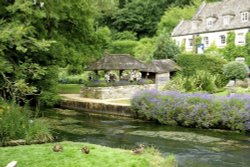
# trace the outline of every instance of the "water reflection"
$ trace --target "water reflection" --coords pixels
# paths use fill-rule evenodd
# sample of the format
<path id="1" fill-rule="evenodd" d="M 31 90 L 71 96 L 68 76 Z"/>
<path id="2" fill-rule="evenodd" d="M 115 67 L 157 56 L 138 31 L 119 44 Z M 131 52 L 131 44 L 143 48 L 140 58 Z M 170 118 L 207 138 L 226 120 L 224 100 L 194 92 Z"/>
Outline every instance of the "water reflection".
<path id="1" fill-rule="evenodd" d="M 60 140 L 67 140 L 81 142 L 87 142 L 111 147 L 115 147 L 128 149 L 132 148 L 136 145 L 143 143 L 146 145 L 151 145 L 159 149 L 164 155 L 175 154 L 177 158 L 180 167 L 248 167 L 250 163 L 249 154 L 250 156 L 250 134 L 246 135 L 233 132 L 192 129 L 176 127 L 172 127 L 149 123 L 138 120 L 108 116 L 92 115 L 71 110 L 54 110 L 56 111 L 47 113 L 46 121 L 47 121 L 52 125 L 54 133 L 59 136 Z"/>

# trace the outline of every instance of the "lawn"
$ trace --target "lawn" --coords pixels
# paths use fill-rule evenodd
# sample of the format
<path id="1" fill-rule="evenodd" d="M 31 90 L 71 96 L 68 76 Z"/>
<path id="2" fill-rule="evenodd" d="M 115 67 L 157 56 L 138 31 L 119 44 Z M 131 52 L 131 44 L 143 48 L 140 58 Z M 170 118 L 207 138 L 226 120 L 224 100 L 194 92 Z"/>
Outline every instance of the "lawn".
<path id="1" fill-rule="evenodd" d="M 79 94 L 80 92 L 81 85 L 79 84 L 59 84 L 58 91 L 59 94 Z"/>
<path id="2" fill-rule="evenodd" d="M 117 149 L 96 145 L 86 143 L 66 142 L 62 142 L 61 144 L 63 147 L 63 152 L 53 152 L 52 149 L 54 145 L 53 143 L 36 145 L 30 145 L 11 147 L 0 147 L 0 166 L 5 166 L 9 162 L 15 160 L 18 162 L 18 166 L 39 167 L 162 167 L 172 167 L 176 166 L 174 156 L 170 156 L 165 160 L 158 151 L 152 148 L 148 148 L 141 154 L 132 154 L 130 150 Z M 84 154 L 79 150 L 84 146 L 88 146 L 90 149 L 90 154 Z"/>
<path id="3" fill-rule="evenodd" d="M 225 95 L 229 95 L 230 93 L 245 94 L 250 94 L 250 88 L 244 88 L 238 87 L 234 87 L 232 88 L 228 88 L 226 89 L 222 92 L 216 93 L 216 95 L 220 95 L 224 96 Z"/>

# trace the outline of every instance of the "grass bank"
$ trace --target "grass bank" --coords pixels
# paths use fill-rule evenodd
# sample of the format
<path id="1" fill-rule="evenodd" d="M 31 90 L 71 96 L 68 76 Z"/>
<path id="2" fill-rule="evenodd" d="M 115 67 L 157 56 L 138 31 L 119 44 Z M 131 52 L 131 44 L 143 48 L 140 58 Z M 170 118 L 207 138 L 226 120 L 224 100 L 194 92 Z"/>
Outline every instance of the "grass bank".
<path id="1" fill-rule="evenodd" d="M 58 89 L 58 93 L 61 94 L 79 94 L 80 92 L 81 85 L 79 84 L 59 84 Z"/>
<path id="2" fill-rule="evenodd" d="M 117 149 L 96 145 L 86 143 L 66 142 L 62 142 L 61 144 L 65 150 L 62 152 L 53 152 L 52 149 L 54 144 L 50 143 L 48 144 L 34 145 L 30 145 L 11 147 L 0 147 L 0 166 L 4 166 L 10 162 L 14 160 L 18 161 L 18 166 L 41 167 L 84 167 L 82 166 L 91 167 L 175 167 L 176 165 L 174 156 L 170 156 L 165 160 L 158 151 L 152 148 L 146 148 L 142 154 L 138 155 L 132 154 L 130 150 Z M 88 146 L 90 149 L 90 154 L 84 154 L 79 150 L 84 146 Z"/>

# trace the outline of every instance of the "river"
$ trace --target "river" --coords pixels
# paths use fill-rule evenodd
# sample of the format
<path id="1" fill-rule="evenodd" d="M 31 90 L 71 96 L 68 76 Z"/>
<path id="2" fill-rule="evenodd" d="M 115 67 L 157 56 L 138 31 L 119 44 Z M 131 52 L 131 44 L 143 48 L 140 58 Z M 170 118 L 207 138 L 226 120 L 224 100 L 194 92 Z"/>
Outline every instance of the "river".
<path id="1" fill-rule="evenodd" d="M 51 125 L 54 133 L 60 141 L 67 140 L 67 141 L 86 142 L 111 147 L 130 149 L 142 143 L 148 146 L 152 146 L 160 150 L 164 156 L 171 154 L 175 155 L 177 159 L 179 167 L 250 167 L 250 134 L 244 134 L 236 132 L 217 130 L 207 130 L 176 127 L 172 127 L 128 118 L 108 116 L 104 116 L 69 110 L 56 109 L 52 112 L 45 112 L 46 119 Z"/>

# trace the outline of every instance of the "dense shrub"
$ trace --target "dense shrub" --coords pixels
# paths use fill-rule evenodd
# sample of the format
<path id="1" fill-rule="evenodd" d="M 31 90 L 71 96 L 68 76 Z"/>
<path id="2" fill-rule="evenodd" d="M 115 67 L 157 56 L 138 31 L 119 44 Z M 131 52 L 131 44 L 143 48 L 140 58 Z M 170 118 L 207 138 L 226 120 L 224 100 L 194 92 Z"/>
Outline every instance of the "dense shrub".
<path id="1" fill-rule="evenodd" d="M 120 40 L 112 42 L 111 46 L 110 47 L 110 53 L 117 54 L 129 54 L 134 55 L 134 49 L 137 45 L 138 43 L 137 41 L 129 40 Z"/>
<path id="2" fill-rule="evenodd" d="M 248 95 L 215 96 L 210 94 L 200 93 L 181 93 L 174 91 L 163 92 L 159 92 L 155 90 L 143 92 L 133 98 L 131 103 L 132 105 L 132 109 L 140 115 L 138 116 L 145 117 L 148 119 L 156 120 L 162 124 L 175 125 L 179 125 L 188 127 L 209 128 L 217 128 L 235 130 L 243 130 L 250 131 L 250 96 Z"/>
<path id="3" fill-rule="evenodd" d="M 215 83 L 216 80 L 218 76 L 211 75 L 209 72 L 202 70 L 196 71 L 196 75 L 188 76 L 183 76 L 183 74 L 180 74 L 176 75 L 169 83 L 168 82 L 164 88 L 166 90 L 174 90 L 190 92 L 195 91 L 205 91 L 210 93 L 214 93 L 217 91 L 217 87 Z"/>
<path id="4" fill-rule="evenodd" d="M 136 32 L 128 31 L 124 31 L 120 32 L 117 32 L 113 34 L 113 39 L 116 40 L 131 40 L 136 41 L 137 39 L 136 34 L 137 36 Z"/>
<path id="5" fill-rule="evenodd" d="M 169 80 L 166 84 L 163 89 L 166 90 L 177 90 L 182 92 L 186 91 L 185 90 L 183 86 L 184 82 L 184 77 L 181 73 L 177 73 L 174 77 L 171 78 L 171 80 Z"/>
<path id="6" fill-rule="evenodd" d="M 197 70 L 204 70 L 214 75 L 221 74 L 223 73 L 223 67 L 226 63 L 226 61 L 225 60 L 218 57 L 208 55 L 194 54 L 181 54 L 176 57 L 177 64 L 182 67 L 182 71 L 185 76 L 190 76 L 195 75 Z"/>
<path id="7" fill-rule="evenodd" d="M 246 78 L 248 74 L 248 66 L 247 68 L 246 64 L 239 62 L 234 61 L 232 62 L 231 62 L 225 65 L 223 74 L 224 74 L 227 79 L 234 80 L 238 79 L 242 80 Z"/>
<path id="8" fill-rule="evenodd" d="M 32 120 L 32 118 L 30 114 L 31 112 L 25 107 L 20 107 L 14 103 L 11 104 L 4 104 L 1 109 L 3 110 L 3 113 L 0 120 L 0 145 L 5 145 L 6 143 L 7 142 L 11 140 L 24 139 L 28 142 L 33 140 L 37 140 L 43 142 L 50 141 L 54 140 L 46 124 L 43 123 L 37 120 Z"/>

